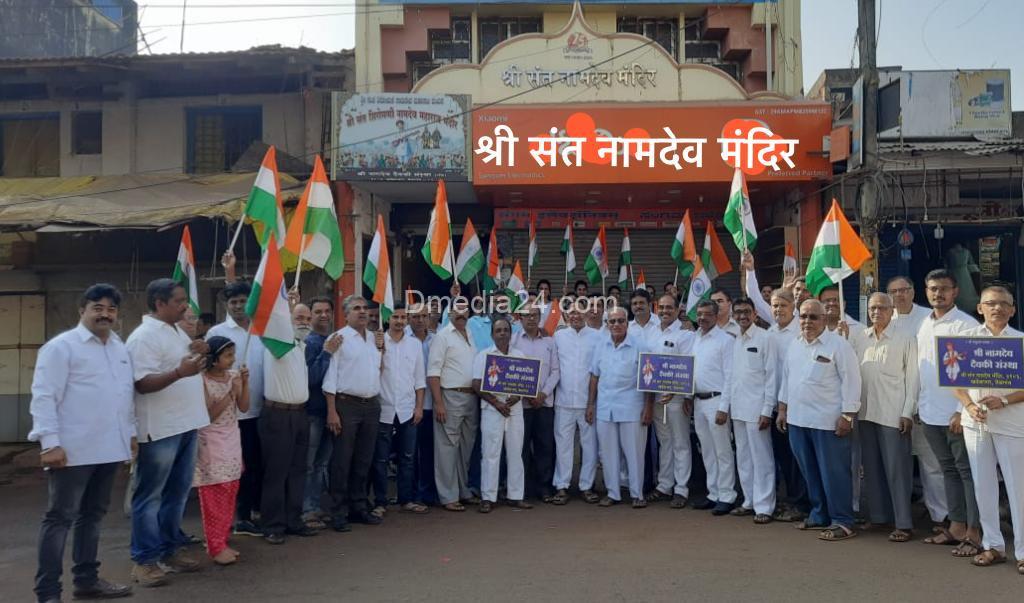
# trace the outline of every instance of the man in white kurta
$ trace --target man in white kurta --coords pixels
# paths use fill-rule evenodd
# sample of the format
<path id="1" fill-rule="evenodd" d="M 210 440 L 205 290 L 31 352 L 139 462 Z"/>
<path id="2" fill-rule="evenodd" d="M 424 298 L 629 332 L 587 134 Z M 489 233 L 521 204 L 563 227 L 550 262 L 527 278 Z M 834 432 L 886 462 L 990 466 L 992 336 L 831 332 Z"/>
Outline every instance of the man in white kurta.
<path id="1" fill-rule="evenodd" d="M 589 384 L 589 370 L 595 349 L 601 339 L 597 330 L 585 325 L 584 306 L 566 302 L 569 328 L 559 329 L 553 336 L 558 353 L 561 372 L 554 399 L 556 461 L 553 484 L 556 491 L 553 503 L 561 505 L 568 502 L 568 489 L 572 478 L 575 448 L 575 435 L 579 433 L 581 453 L 581 462 L 578 485 L 584 500 L 589 503 L 596 503 L 600 499 L 592 490 L 596 474 L 597 462 L 597 440 L 595 427 L 585 419 Z"/>
<path id="2" fill-rule="evenodd" d="M 1009 503 L 1018 572 L 1024 574 L 1024 390 L 988 389 L 957 390 L 958 398 L 964 406 L 963 419 L 966 446 L 974 479 L 974 487 L 982 531 L 982 552 L 973 559 L 974 565 L 987 566 L 1006 559 L 1005 544 L 1000 525 L 998 468 L 1003 477 Z M 1015 314 L 1014 298 L 1008 290 L 998 285 L 983 290 L 978 308 L 986 323 L 964 334 L 975 337 L 1022 338 L 1024 334 L 1008 326 L 1008 322 Z M 1020 373 L 1024 368 L 1018 365 L 1004 370 Z"/>
<path id="3" fill-rule="evenodd" d="M 754 522 L 758 524 L 770 523 L 775 509 L 775 468 L 771 434 L 772 417 L 776 404 L 778 359 L 776 347 L 772 337 L 767 331 L 753 324 L 755 310 L 753 302 L 748 298 L 741 298 L 732 303 L 734 318 L 741 331 L 735 340 L 732 349 L 732 378 L 729 383 L 729 414 L 733 422 L 739 478 L 744 497 L 744 504 L 730 513 L 739 516 L 754 515 Z"/>
<path id="4" fill-rule="evenodd" d="M 693 349 L 695 357 L 695 387 L 694 400 L 690 404 L 707 476 L 708 500 L 694 508 L 711 509 L 714 515 L 727 515 L 733 508 L 736 497 L 735 484 L 735 459 L 732 448 L 730 423 L 728 419 L 729 397 L 729 384 L 732 368 L 732 346 L 735 339 L 717 326 L 718 306 L 713 301 L 705 300 L 697 304 L 698 329 Z"/>

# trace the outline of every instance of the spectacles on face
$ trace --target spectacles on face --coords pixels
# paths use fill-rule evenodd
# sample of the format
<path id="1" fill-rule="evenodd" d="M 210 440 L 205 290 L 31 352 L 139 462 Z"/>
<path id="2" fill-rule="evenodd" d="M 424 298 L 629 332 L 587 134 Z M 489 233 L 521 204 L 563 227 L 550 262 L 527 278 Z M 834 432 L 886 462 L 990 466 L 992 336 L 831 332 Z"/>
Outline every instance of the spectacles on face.
<path id="1" fill-rule="evenodd" d="M 926 288 L 928 292 L 933 293 L 939 293 L 951 291 L 955 288 L 951 286 L 943 285 L 941 286 L 929 286 Z"/>

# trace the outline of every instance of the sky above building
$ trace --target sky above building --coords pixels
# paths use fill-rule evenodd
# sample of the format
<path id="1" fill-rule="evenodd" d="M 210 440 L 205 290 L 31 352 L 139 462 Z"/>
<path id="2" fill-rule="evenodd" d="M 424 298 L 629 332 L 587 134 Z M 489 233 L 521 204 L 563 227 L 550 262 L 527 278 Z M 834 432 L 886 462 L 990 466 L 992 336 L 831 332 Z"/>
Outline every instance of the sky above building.
<path id="1" fill-rule="evenodd" d="M 352 48 L 355 42 L 354 23 L 357 11 L 380 9 L 357 7 L 353 0 L 142 0 L 138 1 L 144 39 L 139 52 L 199 52 L 246 49 L 256 45 L 275 44 L 294 47 L 301 45 L 328 51 Z M 1013 110 L 1024 110 L 1024 36 L 1019 28 L 1024 21 L 1024 0 L 876 0 L 879 24 L 877 65 L 917 70 L 1010 68 L 1012 85 L 1015 81 L 1022 92 L 1011 91 Z M 802 52 L 804 87 L 809 88 L 825 68 L 847 68 L 858 64 L 856 43 L 857 0 L 802 0 L 802 49 L 788 43 L 788 52 Z M 182 38 L 183 1 L 186 26 Z"/>

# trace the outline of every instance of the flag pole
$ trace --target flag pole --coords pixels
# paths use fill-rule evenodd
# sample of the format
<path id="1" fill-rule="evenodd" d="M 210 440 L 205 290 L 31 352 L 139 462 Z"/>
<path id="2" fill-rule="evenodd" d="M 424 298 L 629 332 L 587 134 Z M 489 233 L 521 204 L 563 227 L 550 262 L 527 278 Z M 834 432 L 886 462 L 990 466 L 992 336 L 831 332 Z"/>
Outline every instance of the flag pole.
<path id="1" fill-rule="evenodd" d="M 678 285 L 678 280 L 679 272 L 678 265 L 675 269 L 673 281 L 673 285 L 677 287 Z"/>
<path id="2" fill-rule="evenodd" d="M 630 280 L 632 289 L 635 290 L 636 288 L 635 278 L 635 274 L 634 272 L 631 264 L 629 264 L 627 269 L 628 269 L 630 276 Z"/>
<path id="3" fill-rule="evenodd" d="M 602 274 L 602 296 L 607 296 L 605 284 L 606 278 L 604 274 Z"/>
<path id="4" fill-rule="evenodd" d="M 838 283 L 839 292 L 840 314 L 839 320 L 841 321 L 845 320 L 845 305 L 843 285 L 844 278 L 840 270 L 841 275 Z M 840 265 L 842 262 L 839 225 L 838 220 L 833 220 L 833 226 L 835 233 L 835 239 L 840 248 Z"/>
<path id="5" fill-rule="evenodd" d="M 300 238 L 300 246 L 296 268 L 293 289 L 297 289 L 299 284 L 305 248 L 305 240 L 306 236 L 303 232 Z"/>
<path id="6" fill-rule="evenodd" d="M 244 224 L 244 215 L 240 217 L 239 222 L 228 249 L 233 252 L 233 250 L 239 237 L 241 231 Z"/>

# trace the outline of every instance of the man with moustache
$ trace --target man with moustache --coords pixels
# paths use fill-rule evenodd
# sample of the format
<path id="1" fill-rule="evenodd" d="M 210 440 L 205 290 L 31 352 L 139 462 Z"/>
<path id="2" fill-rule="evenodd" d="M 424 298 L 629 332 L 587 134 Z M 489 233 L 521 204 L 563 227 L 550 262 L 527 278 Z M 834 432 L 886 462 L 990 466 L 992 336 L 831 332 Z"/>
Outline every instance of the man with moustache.
<path id="1" fill-rule="evenodd" d="M 382 520 L 367 510 L 367 486 L 379 430 L 382 353 L 384 345 L 383 332 L 368 330 L 369 316 L 367 301 L 359 295 L 349 295 L 342 303 L 347 325 L 338 332 L 343 343 L 332 357 L 322 386 L 327 403 L 327 427 L 335 437 L 330 464 L 329 490 L 331 497 L 332 528 L 337 532 L 351 532 L 349 520 L 369 525 L 379 525 Z"/>
<path id="2" fill-rule="evenodd" d="M 659 321 L 652 316 L 651 309 L 652 300 L 650 294 L 644 289 L 638 289 L 633 291 L 630 297 L 630 307 L 634 319 L 630 322 L 628 331 L 630 335 L 641 338 L 643 341 L 647 341 L 650 336 L 654 336 L 660 330 Z"/>
<path id="3" fill-rule="evenodd" d="M 435 478 L 439 500 L 445 510 L 456 512 L 466 511 L 462 501 L 479 502 L 469 489 L 468 472 L 480 418 L 477 396 L 472 388 L 473 366 L 477 351 L 467 330 L 470 308 L 464 300 L 458 300 L 450 307 L 450 322 L 438 331 L 430 348 L 427 370 L 427 384 L 434 401 L 434 438 Z"/>
<path id="4" fill-rule="evenodd" d="M 710 296 L 710 300 L 715 302 L 718 309 L 717 322 L 717 326 L 728 334 L 734 337 L 738 336 L 740 332 L 740 328 L 733 316 L 732 303 L 732 297 L 725 289 L 721 288 L 714 289 Z"/>
<path id="5" fill-rule="evenodd" d="M 546 503 L 554 501 L 553 480 L 555 453 L 554 430 L 554 390 L 560 378 L 559 356 L 554 339 L 541 329 L 541 307 L 529 301 L 516 310 L 524 329 L 512 336 L 511 344 L 524 356 L 541 360 L 540 387 L 537 397 L 523 400 L 521 409 L 524 426 L 524 440 L 522 446 L 523 461 L 526 469 L 526 496 L 539 499 Z"/>

